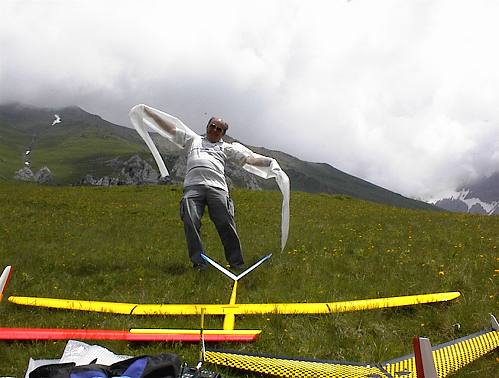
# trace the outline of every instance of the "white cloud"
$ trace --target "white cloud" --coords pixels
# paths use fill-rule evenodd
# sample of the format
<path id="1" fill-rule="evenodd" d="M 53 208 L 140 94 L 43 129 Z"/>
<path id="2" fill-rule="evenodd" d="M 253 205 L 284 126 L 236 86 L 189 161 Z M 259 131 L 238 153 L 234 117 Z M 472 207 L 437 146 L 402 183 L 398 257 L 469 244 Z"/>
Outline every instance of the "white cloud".
<path id="1" fill-rule="evenodd" d="M 219 114 L 232 124 L 232 134 L 246 143 L 283 150 L 303 159 L 324 162 L 385 187 L 409 196 L 428 197 L 454 189 L 466 180 L 498 170 L 499 100 L 499 54 L 494 47 L 498 29 L 499 4 L 494 1 L 419 1 L 415 2 L 354 0 L 350 1 L 157 1 L 22 1 L 4 0 L 0 6 L 0 101 L 22 101 L 42 106 L 79 105 L 116 123 L 128 124 L 127 111 L 135 103 L 146 103 L 177 115 L 195 129 L 201 130 L 208 115 Z"/>

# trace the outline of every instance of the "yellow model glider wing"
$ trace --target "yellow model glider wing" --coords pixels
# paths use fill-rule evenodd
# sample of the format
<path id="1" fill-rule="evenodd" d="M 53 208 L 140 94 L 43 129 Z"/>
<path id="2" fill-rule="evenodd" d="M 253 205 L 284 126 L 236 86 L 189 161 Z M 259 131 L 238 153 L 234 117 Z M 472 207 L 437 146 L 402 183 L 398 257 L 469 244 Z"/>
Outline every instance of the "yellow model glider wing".
<path id="1" fill-rule="evenodd" d="M 394 307 L 407 306 L 426 303 L 449 301 L 460 296 L 460 292 L 447 292 L 445 293 L 437 293 L 394 297 L 323 303 L 299 303 L 247 304 L 140 304 L 73 300 L 29 297 L 10 296 L 8 300 L 13 303 L 31 306 L 84 311 L 101 312 L 135 315 L 202 315 L 222 315 L 233 314 L 237 315 L 288 314 L 321 314 L 358 311 Z"/>

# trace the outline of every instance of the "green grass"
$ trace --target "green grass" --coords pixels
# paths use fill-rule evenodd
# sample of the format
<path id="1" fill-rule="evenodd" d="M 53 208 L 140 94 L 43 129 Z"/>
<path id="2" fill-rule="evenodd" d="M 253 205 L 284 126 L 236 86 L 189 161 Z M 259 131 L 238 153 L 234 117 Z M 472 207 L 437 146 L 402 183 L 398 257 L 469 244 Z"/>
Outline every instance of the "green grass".
<path id="1" fill-rule="evenodd" d="M 314 316 L 281 316 L 273 315 L 236 317 L 236 329 L 263 329 L 261 337 L 255 343 L 216 345 L 224 348 L 286 356 L 367 362 L 382 361 L 410 353 L 412 336 L 428 336 L 434 345 L 488 327 L 488 313 L 498 313 L 497 281 L 499 233 L 499 218 L 403 209 L 379 205 L 342 196 L 316 195 L 292 192 L 290 236 L 285 251 L 279 252 L 281 196 L 279 192 L 234 190 L 232 194 L 236 205 L 236 220 L 248 264 L 270 251 L 274 252 L 272 259 L 240 282 L 237 299 L 240 303 L 336 301 L 461 290 L 462 298 L 451 303 L 415 306 L 409 308 Z M 14 273 L 6 294 L 45 297 L 153 303 L 227 303 L 233 284 L 213 268 L 200 273 L 190 268 L 178 208 L 182 188 L 174 186 L 138 186 L 103 188 L 79 187 L 53 187 L 24 184 L 0 183 L 0 253 L 2 266 L 13 265 Z M 63 311 L 17 306 L 5 301 L 0 304 L 0 327 L 39 327 L 125 329 L 135 327 L 198 328 L 199 317 L 143 317 Z M 36 359 L 60 357 L 66 342 L 0 342 L 0 375 L 23 376 L 30 356 Z M 107 347 L 116 353 L 134 355 L 174 352 L 193 364 L 198 358 L 198 345 L 175 343 L 133 343 L 105 341 L 87 341 Z M 493 377 L 497 372 L 498 353 L 494 352 L 460 371 L 455 377 Z M 203 228 L 206 251 L 217 260 L 223 263 L 223 254 L 216 231 L 206 215 Z M 222 317 L 206 317 L 206 328 L 222 328 Z M 223 369 L 223 377 L 245 377 L 249 375 Z"/>

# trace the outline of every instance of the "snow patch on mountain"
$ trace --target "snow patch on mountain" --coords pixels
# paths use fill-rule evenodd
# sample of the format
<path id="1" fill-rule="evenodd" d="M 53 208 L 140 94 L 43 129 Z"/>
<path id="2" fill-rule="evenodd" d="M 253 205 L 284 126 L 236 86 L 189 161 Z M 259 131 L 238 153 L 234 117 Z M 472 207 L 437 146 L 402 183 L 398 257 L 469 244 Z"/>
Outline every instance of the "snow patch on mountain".
<path id="1" fill-rule="evenodd" d="M 459 196 L 460 197 L 456 198 L 464 202 L 468 205 L 468 209 L 470 209 L 474 206 L 479 205 L 483 208 L 488 215 L 491 215 L 498 208 L 499 204 L 498 200 L 491 203 L 489 203 L 485 202 L 475 197 L 469 198 L 468 196 L 471 190 L 467 189 L 463 189 L 459 194 Z"/>
<path id="2" fill-rule="evenodd" d="M 450 211 L 461 212 L 490 215 L 494 215 L 499 214 L 499 201 L 486 202 L 477 197 L 473 197 L 469 189 L 464 189 L 455 193 L 449 198 L 442 199 L 434 202 L 435 205 L 442 208 Z"/>

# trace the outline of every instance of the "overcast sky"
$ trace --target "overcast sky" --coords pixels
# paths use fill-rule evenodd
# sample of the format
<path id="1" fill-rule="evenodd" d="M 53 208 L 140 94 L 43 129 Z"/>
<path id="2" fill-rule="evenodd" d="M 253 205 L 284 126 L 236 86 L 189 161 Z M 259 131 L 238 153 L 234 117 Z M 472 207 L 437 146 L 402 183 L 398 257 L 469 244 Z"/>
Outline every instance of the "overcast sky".
<path id="1" fill-rule="evenodd" d="M 47 107 L 77 105 L 112 122 L 129 126 L 128 111 L 136 103 L 145 103 L 177 116 L 196 131 L 201 132 L 209 115 L 223 116 L 231 126 L 229 134 L 247 144 L 281 150 L 308 161 L 326 162 L 341 170 L 407 196 L 429 199 L 443 195 L 455 189 L 463 182 L 499 171 L 499 1 L 462 0 L 323 0 L 170 1 L 82 0 L 0 0 L 0 102 L 16 101 Z"/>

